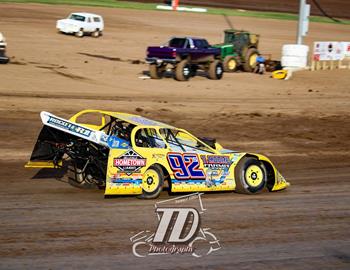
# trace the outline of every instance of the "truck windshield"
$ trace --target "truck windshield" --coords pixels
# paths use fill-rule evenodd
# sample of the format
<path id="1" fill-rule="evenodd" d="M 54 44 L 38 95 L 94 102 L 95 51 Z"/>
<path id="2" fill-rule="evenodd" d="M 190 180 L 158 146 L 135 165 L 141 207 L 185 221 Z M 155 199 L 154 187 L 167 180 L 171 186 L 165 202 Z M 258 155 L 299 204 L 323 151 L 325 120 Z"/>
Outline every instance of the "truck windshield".
<path id="1" fill-rule="evenodd" d="M 169 47 L 180 48 L 184 48 L 186 43 L 186 38 L 174 38 L 170 40 L 169 43 Z"/>
<path id="2" fill-rule="evenodd" d="M 70 19 L 79 21 L 83 21 L 84 22 L 85 21 L 85 17 L 80 15 L 75 14 L 71 14 L 69 18 Z"/>

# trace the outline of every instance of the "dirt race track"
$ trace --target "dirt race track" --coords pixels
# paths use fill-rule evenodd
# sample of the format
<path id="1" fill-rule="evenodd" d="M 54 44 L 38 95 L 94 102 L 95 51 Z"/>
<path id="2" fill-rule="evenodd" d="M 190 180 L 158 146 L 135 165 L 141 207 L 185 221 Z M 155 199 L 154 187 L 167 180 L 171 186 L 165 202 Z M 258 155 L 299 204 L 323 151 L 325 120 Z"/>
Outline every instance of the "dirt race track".
<path id="1" fill-rule="evenodd" d="M 144 80 L 137 78 L 147 71 L 147 65 L 134 60 L 144 59 L 146 45 L 163 43 L 172 35 L 206 36 L 211 43 L 221 42 L 223 28 L 227 27 L 222 17 L 210 15 L 136 11 L 117 9 L 35 5 L 0 4 L 0 29 L 7 38 L 12 64 L 0 66 L 0 138 L 1 144 L 0 169 L 0 269 L 350 269 L 350 70 L 299 72 L 289 81 L 272 80 L 268 74 L 262 76 L 244 73 L 226 74 L 221 81 L 212 81 L 199 75 L 188 82 L 177 82 L 170 78 L 159 80 Z M 139 200 L 133 197 L 103 198 L 103 192 L 98 190 L 79 190 L 49 173 L 24 169 L 41 126 L 39 112 L 44 110 L 66 117 L 84 108 L 97 108 L 135 113 L 136 108 L 142 115 L 186 128 L 196 134 L 215 137 L 226 147 L 244 151 L 259 152 L 268 155 L 292 185 L 288 190 L 251 196 L 229 193 L 206 194 L 203 199 L 207 211 L 206 224 L 221 242 L 222 249 L 206 257 L 200 259 L 185 255 L 152 256 L 138 259 L 132 255 L 130 237 L 141 230 L 155 228 L 154 201 Z M 282 44 L 294 42 L 296 22 L 254 19 L 237 17 L 233 19 L 237 27 L 262 34 L 261 51 L 279 57 Z M 106 22 L 105 35 L 99 39 L 88 37 L 81 38 L 55 33 L 55 20 L 77 10 L 92 11 L 103 15 Z M 312 23 L 306 41 L 309 45 L 315 40 L 344 40 L 350 36 L 350 26 Z M 162 192 L 161 199 L 169 198 L 168 193 Z"/>

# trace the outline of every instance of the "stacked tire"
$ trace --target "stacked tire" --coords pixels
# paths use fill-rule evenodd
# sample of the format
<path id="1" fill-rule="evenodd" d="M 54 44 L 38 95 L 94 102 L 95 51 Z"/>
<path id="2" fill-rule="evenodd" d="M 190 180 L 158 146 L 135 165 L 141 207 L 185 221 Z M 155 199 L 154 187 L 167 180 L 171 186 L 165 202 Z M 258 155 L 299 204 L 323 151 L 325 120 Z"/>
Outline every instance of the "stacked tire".
<path id="1" fill-rule="evenodd" d="M 307 66 L 307 61 L 308 57 L 309 47 L 305 45 L 291 44 L 287 44 L 282 47 L 282 53 L 281 64 L 283 67 L 304 68 Z"/>

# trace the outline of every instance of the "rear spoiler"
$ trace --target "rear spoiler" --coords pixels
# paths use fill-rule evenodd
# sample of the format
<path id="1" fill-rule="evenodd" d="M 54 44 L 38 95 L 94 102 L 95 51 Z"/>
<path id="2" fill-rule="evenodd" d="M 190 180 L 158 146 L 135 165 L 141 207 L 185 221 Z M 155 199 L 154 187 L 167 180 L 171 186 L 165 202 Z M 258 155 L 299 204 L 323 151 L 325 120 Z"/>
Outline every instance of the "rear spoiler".
<path id="1" fill-rule="evenodd" d="M 56 116 L 48 112 L 43 111 L 39 114 L 44 125 L 48 126 L 53 128 L 70 134 L 87 140 L 95 143 L 100 145 L 108 147 L 107 141 L 109 136 L 102 131 L 94 130 L 73 122 Z"/>
<path id="2" fill-rule="evenodd" d="M 39 114 L 44 125 L 40 133 L 29 161 L 25 165 L 26 168 L 57 168 L 62 166 L 62 158 L 65 153 L 64 150 L 66 145 L 67 145 L 78 138 L 84 139 L 107 148 L 122 148 L 126 149 L 129 147 L 129 143 L 114 136 L 108 136 L 102 131 L 92 129 L 80 124 L 58 117 L 48 112 L 43 111 Z"/>

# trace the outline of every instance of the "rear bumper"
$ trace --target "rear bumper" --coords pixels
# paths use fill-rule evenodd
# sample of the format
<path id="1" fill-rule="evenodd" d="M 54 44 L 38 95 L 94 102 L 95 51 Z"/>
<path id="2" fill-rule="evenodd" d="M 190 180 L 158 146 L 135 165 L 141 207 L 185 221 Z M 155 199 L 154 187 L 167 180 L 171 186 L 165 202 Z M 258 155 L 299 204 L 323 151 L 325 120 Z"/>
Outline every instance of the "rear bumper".
<path id="1" fill-rule="evenodd" d="M 146 63 L 151 64 L 161 64 L 165 63 L 176 64 L 177 62 L 177 60 L 175 59 L 163 59 L 152 57 L 149 57 L 145 58 Z"/>

